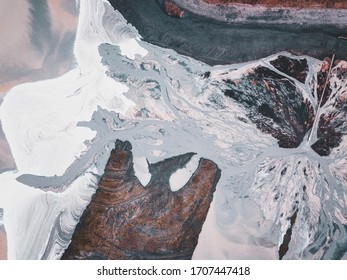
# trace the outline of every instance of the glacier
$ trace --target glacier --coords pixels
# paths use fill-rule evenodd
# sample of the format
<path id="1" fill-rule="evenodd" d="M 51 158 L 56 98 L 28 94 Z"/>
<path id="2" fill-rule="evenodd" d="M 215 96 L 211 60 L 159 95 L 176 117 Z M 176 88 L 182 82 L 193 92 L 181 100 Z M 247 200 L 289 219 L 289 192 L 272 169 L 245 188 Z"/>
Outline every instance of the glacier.
<path id="1" fill-rule="evenodd" d="M 0 107 L 0 119 L 18 170 L 0 173 L 0 208 L 4 209 L 4 221 L 8 242 L 8 258 L 13 259 L 59 259 L 69 243 L 75 227 L 96 189 L 114 142 L 118 139 L 132 143 L 136 175 L 145 188 L 151 177 L 147 165 L 184 153 L 194 153 L 192 161 L 170 177 L 171 190 L 176 192 L 188 181 L 201 157 L 213 160 L 221 170 L 221 177 L 193 257 L 197 259 L 276 259 L 290 229 L 290 242 L 282 257 L 286 259 L 346 259 L 347 244 L 346 139 L 346 63 L 342 61 L 335 65 L 329 78 L 331 92 L 326 102 L 319 108 L 319 76 L 324 62 L 308 56 L 296 56 L 285 51 L 259 60 L 239 64 L 211 66 L 194 59 L 143 41 L 135 28 L 105 0 L 86 0 L 79 2 L 80 12 L 74 52 L 77 67 L 62 76 L 48 80 L 16 86 L 6 96 Z M 284 60 L 301 63 L 302 73 L 298 76 L 277 64 Z M 314 118 L 318 119 L 315 136 L 309 140 Z M 336 139 L 336 143 L 327 142 L 326 127 Z"/>

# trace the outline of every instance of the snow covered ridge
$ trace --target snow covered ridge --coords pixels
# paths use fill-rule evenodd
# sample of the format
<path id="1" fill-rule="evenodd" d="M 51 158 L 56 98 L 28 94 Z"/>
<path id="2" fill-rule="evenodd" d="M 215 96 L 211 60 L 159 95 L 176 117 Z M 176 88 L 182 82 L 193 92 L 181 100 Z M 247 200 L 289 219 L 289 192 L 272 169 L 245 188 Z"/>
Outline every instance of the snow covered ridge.
<path id="1" fill-rule="evenodd" d="M 331 95 L 319 112 L 320 123 L 315 140 L 322 139 L 321 147 L 328 151 L 323 157 L 313 150 L 307 138 L 312 118 L 317 111 L 319 95 L 317 89 L 322 62 L 309 57 L 297 57 L 287 53 L 276 54 L 258 61 L 243 64 L 212 67 L 198 61 L 141 41 L 136 30 L 125 22 L 124 18 L 105 1 L 97 0 L 80 1 L 80 15 L 75 46 L 76 69 L 56 79 L 21 85 L 13 89 L 6 97 L 0 108 L 0 118 L 18 168 L 17 172 L 8 172 L 0 175 L 0 208 L 4 208 L 4 219 L 9 245 L 9 259 L 58 259 L 69 243 L 76 224 L 95 190 L 114 142 L 118 139 L 132 143 L 136 175 L 144 186 L 152 179 L 147 165 L 181 154 L 196 153 L 195 157 L 172 181 L 172 190 L 178 190 L 191 177 L 199 157 L 213 160 L 222 171 L 211 208 L 201 233 L 194 257 L 210 259 L 277 259 L 289 227 L 291 231 L 289 248 L 281 257 L 291 259 L 345 258 L 346 214 L 346 142 L 345 113 L 342 109 L 346 92 L 346 77 L 342 65 L 335 66 L 331 79 Z M 324 137 L 326 129 L 323 120 L 336 132 L 336 141 L 330 143 Z M 29 184 L 28 176 L 39 179 Z M 282 67 L 283 61 L 292 67 Z"/>

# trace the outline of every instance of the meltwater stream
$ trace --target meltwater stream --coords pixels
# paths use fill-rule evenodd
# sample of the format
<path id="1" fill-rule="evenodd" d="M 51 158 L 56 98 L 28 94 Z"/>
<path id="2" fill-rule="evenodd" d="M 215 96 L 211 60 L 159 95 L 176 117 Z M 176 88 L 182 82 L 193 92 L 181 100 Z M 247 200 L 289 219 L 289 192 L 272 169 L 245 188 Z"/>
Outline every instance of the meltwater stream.
<path id="1" fill-rule="evenodd" d="M 131 142 L 134 161 L 152 164 L 181 154 L 194 153 L 196 158 L 206 158 L 217 164 L 222 173 L 215 195 L 193 256 L 197 259 L 344 259 L 347 248 L 346 221 L 347 182 L 346 129 L 347 63 L 341 60 L 333 67 L 329 78 L 330 94 L 324 105 L 320 108 L 316 142 L 307 142 L 319 101 L 324 62 L 308 56 L 296 56 L 284 51 L 249 63 L 211 66 L 194 59 L 140 40 L 140 35 L 107 1 L 97 0 L 80 1 L 80 14 L 75 49 L 77 68 L 55 79 L 17 86 L 7 95 L 0 107 L 0 118 L 16 162 L 17 171 L 1 173 L 0 208 L 4 208 L 4 220 L 8 241 L 8 257 L 14 259 L 59 259 L 68 245 L 77 223 L 95 191 L 114 143 L 118 139 Z M 150 170 L 136 173 L 142 183 L 147 181 Z M 174 181 L 173 188 L 183 182 Z"/>

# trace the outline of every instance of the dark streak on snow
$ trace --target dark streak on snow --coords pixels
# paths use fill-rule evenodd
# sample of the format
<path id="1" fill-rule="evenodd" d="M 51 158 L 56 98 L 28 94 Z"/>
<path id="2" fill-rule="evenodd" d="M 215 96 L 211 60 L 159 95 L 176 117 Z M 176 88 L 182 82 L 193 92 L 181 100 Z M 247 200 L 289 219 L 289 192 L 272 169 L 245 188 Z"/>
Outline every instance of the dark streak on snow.
<path id="1" fill-rule="evenodd" d="M 296 220 L 298 212 L 298 210 L 297 209 L 290 219 L 291 226 L 290 224 L 290 226 L 287 230 L 285 235 L 284 235 L 282 244 L 280 245 L 279 252 L 279 259 L 282 260 L 285 255 L 288 251 L 289 247 L 289 242 L 290 244 L 292 234 L 292 230 Z"/>

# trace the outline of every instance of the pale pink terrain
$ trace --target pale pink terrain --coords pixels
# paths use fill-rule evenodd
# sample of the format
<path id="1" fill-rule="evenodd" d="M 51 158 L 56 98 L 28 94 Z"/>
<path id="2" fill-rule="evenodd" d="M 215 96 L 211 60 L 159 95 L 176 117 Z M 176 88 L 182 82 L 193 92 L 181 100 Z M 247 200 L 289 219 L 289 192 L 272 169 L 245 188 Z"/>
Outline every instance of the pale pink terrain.
<path id="1" fill-rule="evenodd" d="M 73 45 L 68 46 L 65 39 L 69 36 L 73 37 L 77 24 L 77 16 L 70 3 L 75 1 L 65 0 L 48 0 L 49 14 L 52 38 L 54 38 L 56 43 L 54 46 L 55 50 L 52 53 L 48 43 L 44 44 L 42 49 L 37 49 L 30 38 L 31 34 L 30 26 L 31 16 L 28 1 L 14 0 L 2 0 L 0 3 L 0 16 L 1 20 L 0 31 L 0 38 L 1 42 L 0 47 L 0 104 L 8 91 L 13 87 L 19 84 L 38 80 L 56 77 L 68 71 L 72 67 L 70 59 L 62 59 L 63 55 L 58 53 L 59 48 L 71 49 L 71 54 Z M 15 168 L 15 163 L 5 136 L 2 131 L 1 122 L 0 125 L 0 173 L 5 170 L 11 169 Z M 7 259 L 7 245 L 6 234 L 1 226 L 0 228 L 0 259 Z M 66 53 L 66 58 L 71 58 L 70 54 Z"/>
<path id="2" fill-rule="evenodd" d="M 0 229 L 0 260 L 8 259 L 7 258 L 7 245 L 6 234 L 2 231 Z"/>
<path id="3" fill-rule="evenodd" d="M 0 105 L 5 95 L 10 89 L 18 84 L 56 77 L 66 72 L 73 67 L 71 59 L 72 55 L 73 40 L 77 25 L 77 13 L 74 1 L 66 0 L 47 0 L 48 8 L 48 16 L 50 28 L 50 37 L 55 43 L 43 41 L 40 49 L 33 43 L 35 39 L 32 34 L 31 25 L 33 16 L 30 11 L 29 1 L 13 0 L 2 0 L 0 3 L 0 16 L 1 20 L 0 31 L 1 44 L 0 49 Z M 0 122 L 0 171 L 14 168 L 15 164 L 8 144 L 2 130 Z"/>
<path id="4" fill-rule="evenodd" d="M 77 16 L 70 10 L 66 7 L 71 7 L 71 1 L 67 0 L 47 0 L 49 11 L 49 15 L 51 22 L 51 31 L 52 35 L 57 42 L 55 52 L 49 53 L 48 43 L 43 49 L 39 50 L 33 45 L 30 36 L 30 23 L 31 19 L 30 8 L 28 1 L 14 0 L 2 0 L 0 3 L 0 15 L 2 23 L 0 27 L 0 36 L 2 43 L 0 47 L 0 99 L 4 96 L 7 91 L 17 84 L 57 76 L 65 72 L 71 67 L 70 62 L 62 60 L 57 54 L 57 50 L 65 44 L 63 40 L 66 34 L 70 32 L 74 33 L 77 25 Z"/>

